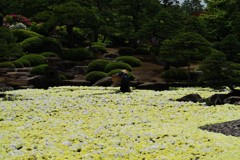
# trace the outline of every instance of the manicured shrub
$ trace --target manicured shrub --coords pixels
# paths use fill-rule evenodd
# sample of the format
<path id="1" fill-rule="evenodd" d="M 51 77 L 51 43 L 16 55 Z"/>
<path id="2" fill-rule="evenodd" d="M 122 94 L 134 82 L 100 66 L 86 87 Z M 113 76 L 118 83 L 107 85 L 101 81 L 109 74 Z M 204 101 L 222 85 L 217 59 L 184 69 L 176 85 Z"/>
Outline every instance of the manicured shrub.
<path id="1" fill-rule="evenodd" d="M 135 55 L 150 55 L 150 50 L 148 48 L 144 47 L 139 47 L 135 49 L 134 52 Z"/>
<path id="2" fill-rule="evenodd" d="M 133 67 L 136 67 L 141 66 L 141 62 L 138 58 L 131 56 L 121 56 L 115 59 L 115 60 L 119 62 L 124 62 L 128 64 Z"/>
<path id="3" fill-rule="evenodd" d="M 100 71 L 93 71 L 89 73 L 88 73 L 85 78 L 86 80 L 92 82 L 90 83 L 94 83 L 99 80 L 103 78 L 108 76 L 108 74 L 104 72 Z"/>
<path id="4" fill-rule="evenodd" d="M 0 64 L 0 68 L 15 68 L 15 65 L 13 63 L 9 62 L 1 62 Z"/>
<path id="5" fill-rule="evenodd" d="M 88 64 L 88 71 L 87 69 L 88 72 L 95 71 L 104 71 L 105 68 L 108 63 L 110 63 L 110 61 L 109 60 L 101 59 L 97 59 L 93 61 Z"/>
<path id="6" fill-rule="evenodd" d="M 161 76 L 166 79 L 169 79 L 182 80 L 188 79 L 188 76 L 186 72 L 180 69 L 172 69 L 162 72 Z"/>
<path id="7" fill-rule="evenodd" d="M 89 49 L 85 48 L 73 48 L 71 49 L 65 50 L 62 56 L 60 57 L 63 59 L 76 61 L 83 60 L 89 60 L 94 58 L 95 57 L 93 53 L 93 51 L 92 53 Z"/>
<path id="8" fill-rule="evenodd" d="M 108 76 L 111 76 L 115 74 L 120 73 L 122 69 L 116 69 L 114 70 L 113 70 L 109 72 L 108 71 Z M 134 80 L 135 78 L 135 76 L 130 72 L 127 74 L 130 76 L 130 80 Z"/>
<path id="9" fill-rule="evenodd" d="M 133 55 L 134 53 L 134 49 L 130 47 L 123 47 L 119 49 L 118 53 L 121 55 Z"/>
<path id="10" fill-rule="evenodd" d="M 24 51 L 28 53 L 36 53 L 49 52 L 53 52 L 58 54 L 58 55 L 62 54 L 62 49 L 61 44 L 54 39 L 55 38 L 39 37 L 31 37 L 26 39 L 20 43 L 23 48 Z"/>
<path id="11" fill-rule="evenodd" d="M 13 64 L 15 64 L 13 65 L 17 68 L 23 68 L 24 66 L 22 62 L 17 60 L 15 61 L 10 62 Z"/>
<path id="12" fill-rule="evenodd" d="M 16 61 L 18 61 L 22 63 L 24 67 L 30 67 L 31 65 L 29 61 L 25 59 L 19 59 Z"/>
<path id="13" fill-rule="evenodd" d="M 48 64 L 43 64 L 36 66 L 32 68 L 31 73 L 31 74 L 40 75 L 45 75 L 49 67 L 48 68 Z"/>
<path id="14" fill-rule="evenodd" d="M 35 37 L 41 37 L 41 35 L 35 32 L 29 30 L 23 29 L 15 29 L 17 30 L 13 30 L 13 34 L 16 38 L 17 36 L 17 42 L 21 42 L 26 39 L 28 38 Z"/>
<path id="15" fill-rule="evenodd" d="M 44 52 L 39 55 L 41 55 L 45 57 L 57 57 L 58 55 L 56 53 L 52 52 Z"/>
<path id="16" fill-rule="evenodd" d="M 37 66 L 41 64 L 46 64 L 47 62 L 46 58 L 43 56 L 35 54 L 28 54 L 30 55 L 26 55 L 20 58 L 28 61 L 30 61 L 28 62 L 32 65 L 30 66 Z"/>
<path id="17" fill-rule="evenodd" d="M 123 62 L 111 62 L 107 64 L 104 70 L 106 73 L 107 73 L 115 69 L 125 69 L 129 71 L 132 71 L 132 67 L 128 64 Z"/>
<path id="18" fill-rule="evenodd" d="M 91 50 L 96 53 L 101 53 L 102 54 L 107 52 L 107 50 L 105 46 L 97 44 L 95 44 L 91 46 Z"/>

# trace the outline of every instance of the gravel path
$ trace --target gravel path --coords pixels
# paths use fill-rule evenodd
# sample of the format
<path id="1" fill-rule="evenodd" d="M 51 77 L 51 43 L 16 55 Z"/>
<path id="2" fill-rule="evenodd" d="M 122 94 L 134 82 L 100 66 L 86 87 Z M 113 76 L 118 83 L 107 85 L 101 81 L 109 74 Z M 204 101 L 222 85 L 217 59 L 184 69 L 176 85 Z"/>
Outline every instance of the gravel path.
<path id="1" fill-rule="evenodd" d="M 201 129 L 210 131 L 211 132 L 215 132 L 233 136 L 240 137 L 240 119 L 236 120 L 235 120 L 227 122 L 220 123 L 208 125 L 200 127 Z"/>

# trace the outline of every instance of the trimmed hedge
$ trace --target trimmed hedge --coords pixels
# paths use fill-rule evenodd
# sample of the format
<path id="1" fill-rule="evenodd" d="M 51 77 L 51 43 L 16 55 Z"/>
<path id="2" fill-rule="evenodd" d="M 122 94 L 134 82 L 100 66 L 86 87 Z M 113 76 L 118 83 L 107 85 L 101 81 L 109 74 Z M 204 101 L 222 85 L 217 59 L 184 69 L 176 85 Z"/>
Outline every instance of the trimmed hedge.
<path id="1" fill-rule="evenodd" d="M 65 50 L 62 56 L 60 57 L 63 59 L 75 61 L 84 60 L 89 60 L 95 58 L 95 56 L 93 52 L 92 52 L 87 48 L 73 48 L 71 49 Z"/>
<path id="2" fill-rule="evenodd" d="M 107 64 L 104 70 L 106 73 L 107 73 L 115 69 L 125 69 L 129 71 L 132 71 L 132 67 L 128 64 L 123 62 L 111 62 Z"/>
<path id="3" fill-rule="evenodd" d="M 117 57 L 115 60 L 118 62 L 124 62 L 128 64 L 133 67 L 136 67 L 141 66 L 141 62 L 138 58 L 131 56 L 119 56 L 121 57 Z"/>
<path id="4" fill-rule="evenodd" d="M 30 55 L 26 55 L 20 58 L 21 59 L 29 61 L 30 65 L 31 63 L 31 66 L 35 67 L 33 66 L 37 66 L 41 64 L 46 64 L 47 62 L 46 58 L 43 56 L 35 54 L 28 54 Z"/>
<path id="5" fill-rule="evenodd" d="M 184 80 L 188 79 L 188 76 L 186 72 L 180 69 L 172 69 L 165 71 L 161 73 L 161 76 L 166 79 L 173 79 L 180 80 Z"/>
<path id="6" fill-rule="evenodd" d="M 21 62 L 22 63 L 24 67 L 30 67 L 31 65 L 29 61 L 25 59 L 17 59 L 19 60 L 15 60 Z"/>
<path id="7" fill-rule="evenodd" d="M 29 53 L 36 53 L 49 52 L 53 52 L 59 55 L 63 54 L 62 53 L 62 47 L 60 43 L 56 40 L 54 38 L 42 37 L 30 37 L 21 42 L 20 44 L 22 47 L 24 52 Z"/>
<path id="8" fill-rule="evenodd" d="M 14 70 L 15 66 L 13 63 L 9 62 L 1 62 L 0 64 L 0 68 L 13 68 Z"/>
<path id="9" fill-rule="evenodd" d="M 48 70 L 49 66 L 48 68 L 48 64 L 43 64 L 36 66 L 32 68 L 31 73 L 31 74 L 40 75 L 45 75 L 47 70 Z"/>
<path id="10" fill-rule="evenodd" d="M 41 55 L 45 57 L 57 57 L 58 55 L 56 53 L 52 52 L 44 52 L 39 55 Z"/>
<path id="11" fill-rule="evenodd" d="M 108 63 L 110 63 L 110 61 L 109 60 L 101 59 L 97 59 L 93 61 L 88 64 L 88 68 L 87 70 L 88 72 L 95 71 L 104 71 L 105 68 Z"/>
<path id="12" fill-rule="evenodd" d="M 111 76 L 115 74 L 120 73 L 122 69 L 116 69 L 114 70 L 113 70 L 109 72 L 108 71 L 108 76 Z M 129 77 L 130 75 L 130 80 L 134 80 L 135 78 L 135 76 L 130 72 L 128 72 Z"/>
<path id="13" fill-rule="evenodd" d="M 39 37 L 43 36 L 35 32 L 29 30 L 23 29 L 15 29 L 17 30 L 13 30 L 13 34 L 16 38 L 17 36 L 17 42 L 21 42 L 26 39 L 28 38 L 35 37 Z"/>
<path id="14" fill-rule="evenodd" d="M 240 64 L 238 63 L 230 63 L 230 67 L 233 69 L 238 70 L 240 70 Z"/>
<path id="15" fill-rule="evenodd" d="M 107 52 L 107 50 L 105 46 L 97 44 L 95 44 L 91 46 L 91 51 L 94 51 L 92 52 L 103 54 Z"/>
<path id="16" fill-rule="evenodd" d="M 13 65 L 17 68 L 23 68 L 24 66 L 22 62 L 17 60 L 15 61 L 10 62 L 13 64 L 15 64 Z"/>
<path id="17" fill-rule="evenodd" d="M 93 71 L 89 73 L 88 73 L 85 78 L 86 80 L 91 82 L 92 84 L 101 79 L 108 76 L 108 74 L 104 72 L 100 71 Z"/>

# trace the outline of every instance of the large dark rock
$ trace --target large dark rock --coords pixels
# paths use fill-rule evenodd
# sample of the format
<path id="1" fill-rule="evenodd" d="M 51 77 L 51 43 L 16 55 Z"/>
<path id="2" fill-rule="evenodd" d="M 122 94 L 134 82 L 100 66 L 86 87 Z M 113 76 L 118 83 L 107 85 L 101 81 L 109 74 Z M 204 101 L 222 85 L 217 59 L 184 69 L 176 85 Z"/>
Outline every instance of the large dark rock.
<path id="1" fill-rule="evenodd" d="M 188 94 L 190 95 L 183 96 L 183 97 L 176 100 L 176 101 L 180 101 L 189 102 L 190 101 L 195 103 L 198 102 L 204 102 L 204 99 L 198 94 Z"/>
<path id="2" fill-rule="evenodd" d="M 240 102 L 240 96 L 232 96 L 227 98 L 226 97 L 223 101 L 225 105 L 225 103 L 230 104 L 239 104 Z"/>
<path id="3" fill-rule="evenodd" d="M 112 81 L 111 77 L 105 77 L 101 79 L 94 83 L 93 86 L 111 86 L 113 82 Z"/>
<path id="4" fill-rule="evenodd" d="M 224 99 L 227 98 L 227 94 L 215 94 L 213 95 L 208 98 L 206 98 L 210 101 L 211 105 L 220 105 L 224 104 Z"/>

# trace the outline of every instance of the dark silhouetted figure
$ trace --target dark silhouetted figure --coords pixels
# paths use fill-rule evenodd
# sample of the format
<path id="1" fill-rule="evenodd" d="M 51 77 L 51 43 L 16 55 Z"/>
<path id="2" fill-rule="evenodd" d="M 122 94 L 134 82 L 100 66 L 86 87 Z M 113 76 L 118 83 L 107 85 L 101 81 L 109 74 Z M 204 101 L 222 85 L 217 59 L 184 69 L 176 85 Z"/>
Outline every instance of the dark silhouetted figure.
<path id="1" fill-rule="evenodd" d="M 118 77 L 119 75 L 122 79 L 120 84 L 120 88 L 121 92 L 131 92 L 130 85 L 130 77 L 127 70 L 122 70 L 119 74 L 118 72 Z"/>

